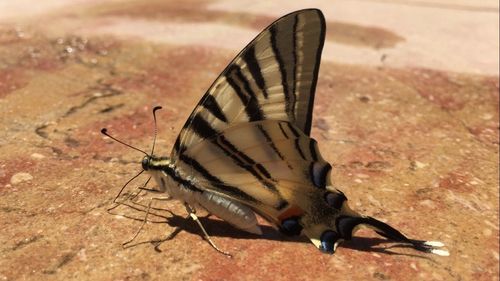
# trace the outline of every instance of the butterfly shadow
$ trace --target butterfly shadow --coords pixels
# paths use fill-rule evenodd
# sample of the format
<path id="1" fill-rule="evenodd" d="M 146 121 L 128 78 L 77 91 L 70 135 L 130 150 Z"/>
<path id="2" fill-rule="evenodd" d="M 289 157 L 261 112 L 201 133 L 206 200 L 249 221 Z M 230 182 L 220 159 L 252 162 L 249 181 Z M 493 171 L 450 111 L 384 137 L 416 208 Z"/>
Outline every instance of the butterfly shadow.
<path id="1" fill-rule="evenodd" d="M 210 236 L 215 237 L 227 237 L 235 239 L 264 239 L 276 241 L 302 243 L 310 243 L 309 239 L 304 236 L 286 236 L 276 229 L 268 225 L 259 225 L 262 231 L 261 235 L 249 233 L 232 226 L 226 222 L 218 219 L 213 219 L 211 215 L 197 217 Z M 174 238 L 182 231 L 201 236 L 204 239 L 203 233 L 199 226 L 189 217 L 183 217 L 168 211 L 169 216 L 165 216 L 153 213 L 151 213 L 161 220 L 147 220 L 153 223 L 165 223 L 174 228 L 172 232 L 165 237 L 161 238 L 138 242 L 123 247 L 125 248 L 133 247 L 145 244 L 152 244 L 157 252 L 162 252 L 159 247 L 165 242 Z M 339 247 L 359 251 L 393 255 L 401 255 L 427 259 L 433 261 L 434 260 L 426 256 L 414 254 L 408 254 L 392 251 L 393 248 L 413 248 L 405 244 L 395 244 L 388 246 L 381 246 L 379 245 L 395 242 L 382 238 L 360 237 L 352 237 L 352 239 L 342 243 Z M 124 216 L 128 218 L 139 221 L 143 221 L 143 218 Z"/>
<path id="2" fill-rule="evenodd" d="M 417 254 L 413 254 L 397 252 L 390 249 L 404 248 L 408 248 L 413 249 L 412 245 L 403 244 L 391 241 L 387 239 L 383 238 L 361 237 L 352 237 L 352 239 L 347 241 L 343 242 L 340 247 L 358 251 L 376 253 L 391 255 L 396 255 L 427 259 L 427 260 L 434 261 L 433 259 L 425 255 Z M 393 245 L 386 246 L 382 246 L 382 244 L 389 244 L 389 243 Z"/>
<path id="3" fill-rule="evenodd" d="M 199 217 L 199 219 L 209 235 L 215 237 L 227 237 L 235 239 L 265 239 L 277 241 L 305 242 L 309 241 L 304 237 L 289 237 L 282 234 L 279 231 L 272 227 L 267 225 L 259 225 L 262 231 L 261 235 L 250 233 L 236 228 L 224 221 L 210 218 L 212 216 L 205 216 L 203 217 Z M 177 215 L 168 218 L 166 222 L 171 227 L 179 228 L 183 231 L 203 236 L 203 234 L 199 227 L 193 220 Z"/>
<path id="4" fill-rule="evenodd" d="M 235 239 L 264 239 L 278 241 L 300 243 L 310 243 L 309 239 L 304 236 L 286 236 L 273 227 L 266 225 L 259 225 L 262 231 L 262 235 L 253 234 L 240 230 L 221 220 L 213 219 L 208 216 L 198 218 L 211 237 L 227 237 Z M 393 242 L 383 238 L 359 237 L 353 237 L 351 240 L 343 242 L 340 247 L 358 251 L 392 255 L 400 255 L 428 259 L 433 260 L 428 257 L 423 255 L 402 253 L 390 250 L 396 248 L 411 248 L 411 246 L 400 244 L 394 244 Z M 159 248 L 160 244 L 168 240 L 172 239 L 178 234 L 183 231 L 203 237 L 203 234 L 199 227 L 193 220 L 177 215 L 173 215 L 165 222 L 170 226 L 176 229 L 164 239 L 153 241 L 149 241 L 155 246 L 155 250 L 162 252 Z M 387 246 L 381 246 L 390 242 L 393 245 Z"/>
<path id="5" fill-rule="evenodd" d="M 306 237 L 299 236 L 291 237 L 283 235 L 273 227 L 265 225 L 259 225 L 262 231 L 261 235 L 251 233 L 238 229 L 223 221 L 209 218 L 211 216 L 197 217 L 207 232 L 212 237 L 229 237 L 235 239 L 265 239 L 277 241 L 283 241 L 303 243 L 307 243 L 308 241 Z M 165 237 L 161 238 L 138 242 L 129 244 L 125 248 L 135 247 L 144 244 L 152 244 L 157 252 L 162 252 L 160 248 L 161 244 L 174 238 L 182 231 L 201 236 L 204 239 L 203 233 L 199 226 L 193 220 L 188 217 L 179 216 L 172 213 L 168 218 L 164 217 L 165 220 L 161 221 L 150 221 L 154 223 L 165 223 L 174 228 L 174 230 Z M 130 219 L 141 220 L 137 218 L 132 218 Z"/>

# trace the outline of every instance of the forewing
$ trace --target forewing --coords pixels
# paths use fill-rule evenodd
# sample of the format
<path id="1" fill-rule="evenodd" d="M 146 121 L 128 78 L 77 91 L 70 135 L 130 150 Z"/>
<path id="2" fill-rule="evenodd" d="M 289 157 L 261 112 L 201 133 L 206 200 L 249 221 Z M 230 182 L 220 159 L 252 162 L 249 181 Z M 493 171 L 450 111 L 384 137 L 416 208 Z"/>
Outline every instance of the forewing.
<path id="1" fill-rule="evenodd" d="M 174 160 L 186 149 L 238 123 L 265 120 L 277 120 L 288 121 L 308 135 L 311 128 L 312 110 L 321 54 L 325 33 L 325 22 L 322 13 L 316 9 L 306 9 L 289 14 L 277 20 L 263 31 L 247 46 L 243 49 L 218 77 L 195 108 L 178 136 L 171 156 Z"/>

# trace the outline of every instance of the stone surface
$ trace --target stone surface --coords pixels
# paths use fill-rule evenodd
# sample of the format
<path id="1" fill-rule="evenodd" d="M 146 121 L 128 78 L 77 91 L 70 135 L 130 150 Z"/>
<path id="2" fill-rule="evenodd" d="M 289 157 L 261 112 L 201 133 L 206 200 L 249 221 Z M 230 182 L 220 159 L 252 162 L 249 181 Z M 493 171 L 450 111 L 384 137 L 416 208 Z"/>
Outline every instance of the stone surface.
<path id="1" fill-rule="evenodd" d="M 13 186 L 14 185 L 27 181 L 31 181 L 33 178 L 33 176 L 31 174 L 23 172 L 22 172 L 14 174 L 11 178 L 10 181 L 10 182 Z"/>
<path id="2" fill-rule="evenodd" d="M 191 1 L 187 3 L 156 1 L 1 1 L 0 6 L 0 230 L 0 280 L 429 280 L 499 280 L 499 258 L 499 153 L 498 1 L 335 1 L 295 2 Z M 99 131 L 103 126 L 120 139 L 141 149 L 150 150 L 153 134 L 152 106 L 162 105 L 164 109 L 158 112 L 159 139 L 157 153 L 167 155 L 182 125 L 202 94 L 235 54 L 265 26 L 288 11 L 311 6 L 322 8 L 328 21 L 327 41 L 317 91 L 312 135 L 318 140 L 323 157 L 333 164 L 332 182 L 347 194 L 352 208 L 385 221 L 414 238 L 443 241 L 452 255 L 445 257 L 426 255 L 388 243 L 368 230 L 359 231 L 353 241 L 341 245 L 334 256 L 323 255 L 304 238 L 288 239 L 262 221 L 264 235 L 258 236 L 244 233 L 213 217 L 200 218 L 218 246 L 234 255 L 231 260 L 216 252 L 203 240 L 197 226 L 185 217 L 184 207 L 174 201 L 155 201 L 154 210 L 131 248 L 122 249 L 122 243 L 132 238 L 141 224 L 150 197 L 139 195 L 134 209 L 123 205 L 107 212 L 121 187 L 139 171 L 142 154 L 103 137 Z M 128 195 L 147 180 L 142 176 L 125 188 Z M 176 235 L 156 248 L 148 241 L 172 234 Z M 32 176 L 32 180 L 11 182 L 23 172 Z"/>

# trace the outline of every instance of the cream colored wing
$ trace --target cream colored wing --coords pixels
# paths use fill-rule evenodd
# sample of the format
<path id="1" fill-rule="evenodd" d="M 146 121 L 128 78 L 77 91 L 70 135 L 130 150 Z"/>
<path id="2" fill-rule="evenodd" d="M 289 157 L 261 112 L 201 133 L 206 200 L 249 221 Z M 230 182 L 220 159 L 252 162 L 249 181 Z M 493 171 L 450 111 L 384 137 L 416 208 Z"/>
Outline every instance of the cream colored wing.
<path id="1" fill-rule="evenodd" d="M 315 89 L 318 75 L 320 60 L 325 34 L 325 22 L 321 11 L 314 9 L 307 9 L 291 13 L 277 20 L 263 31 L 239 53 L 214 82 L 191 114 L 176 140 L 171 158 L 175 160 L 182 151 L 238 123 L 271 119 L 276 120 L 288 121 L 307 134 L 310 132 Z"/>
<path id="2" fill-rule="evenodd" d="M 307 235 L 319 241 L 321 234 L 327 229 L 335 229 L 336 217 L 340 216 L 345 197 L 342 193 L 330 186 L 330 174 L 331 166 L 320 156 L 315 139 L 310 138 L 290 122 L 271 120 L 262 120 L 233 126 L 192 146 L 181 153 L 176 165 L 192 177 L 200 187 L 225 197 L 244 203 L 289 234 L 298 234 L 303 227 Z M 296 222 L 290 228 L 290 218 Z"/>
<path id="3" fill-rule="evenodd" d="M 241 202 L 248 206 L 274 224 L 287 234 L 296 235 L 304 232 L 319 249 L 332 254 L 341 241 L 350 239 L 355 231 L 361 226 L 373 228 L 377 233 L 394 241 L 401 242 L 421 251 L 434 253 L 440 255 L 448 255 L 447 251 L 439 249 L 443 243 L 409 239 L 397 230 L 386 224 L 373 218 L 362 216 L 350 209 L 343 193 L 332 186 L 330 180 L 331 166 L 321 156 L 315 141 L 290 122 L 271 120 L 264 120 L 248 123 L 241 123 L 216 134 L 192 146 L 181 153 L 176 165 L 192 177 L 197 186 L 227 198 Z"/>
<path id="4" fill-rule="evenodd" d="M 280 181 L 287 181 L 309 186 L 315 183 L 319 186 L 326 186 L 330 165 L 323 160 L 317 149 L 316 141 L 308 137 L 289 122 L 269 120 L 238 124 L 199 143 L 184 151 L 175 165 L 196 179 L 206 179 L 211 182 L 221 182 L 228 186 L 237 186 L 239 191 L 244 193 L 257 200 L 249 200 L 263 202 L 278 209 L 283 203 L 279 202 L 281 197 L 277 186 Z M 242 202 L 249 198 L 241 198 Z M 228 191 L 219 191 L 223 193 Z"/>

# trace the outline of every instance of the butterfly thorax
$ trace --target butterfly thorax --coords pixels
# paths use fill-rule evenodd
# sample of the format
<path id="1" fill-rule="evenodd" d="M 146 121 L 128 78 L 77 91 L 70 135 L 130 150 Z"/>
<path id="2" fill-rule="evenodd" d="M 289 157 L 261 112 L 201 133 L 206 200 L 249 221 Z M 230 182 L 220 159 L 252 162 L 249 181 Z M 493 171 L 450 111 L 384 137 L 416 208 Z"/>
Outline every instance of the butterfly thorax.
<path id="1" fill-rule="evenodd" d="M 156 170 L 162 170 L 170 167 L 174 167 L 170 158 L 166 157 L 158 157 L 154 155 L 146 155 L 142 160 L 141 165 L 142 163 L 142 167 L 145 171 Z"/>

